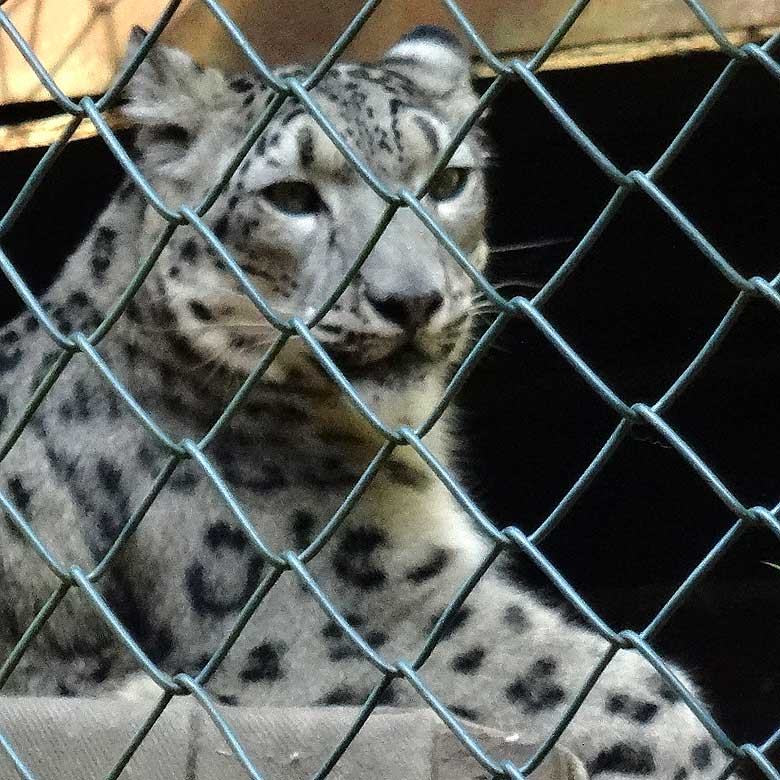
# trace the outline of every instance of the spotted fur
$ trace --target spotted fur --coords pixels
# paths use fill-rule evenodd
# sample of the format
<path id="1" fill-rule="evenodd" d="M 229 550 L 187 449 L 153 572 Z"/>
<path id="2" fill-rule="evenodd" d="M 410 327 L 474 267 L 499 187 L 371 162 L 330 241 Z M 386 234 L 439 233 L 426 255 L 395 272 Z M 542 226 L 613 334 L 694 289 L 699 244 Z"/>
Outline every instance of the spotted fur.
<path id="1" fill-rule="evenodd" d="M 320 308 L 368 242 L 385 206 L 298 103 L 289 99 L 275 115 L 204 218 L 249 282 L 280 316 L 309 317 Z M 201 438 L 276 336 L 227 265 L 232 262 L 191 227 L 178 227 L 144 284 L 98 350 L 120 381 L 172 440 Z M 439 481 L 408 448 L 397 448 L 343 525 L 307 566 L 328 597 L 383 658 L 413 658 L 450 599 L 486 553 L 485 543 Z M 166 467 L 167 454 L 83 354 L 74 356 L 0 467 L 0 489 L 62 565 L 93 569 Z M 206 451 L 262 539 L 273 550 L 304 550 L 324 527 L 383 442 L 296 339 L 291 339 Z M 98 584 L 99 591 L 153 661 L 171 673 L 201 669 L 271 569 L 196 463 L 182 462 Z M 473 290 L 467 277 L 408 208 L 396 212 L 362 269 L 313 332 L 366 402 L 387 425 L 418 424 L 438 401 L 451 367 L 465 354 Z M 457 714 L 518 732 L 524 741 L 545 739 L 607 649 L 605 642 L 492 572 L 475 589 L 420 672 L 426 683 Z M 467 60 L 451 36 L 425 27 L 404 38 L 377 64 L 336 64 L 311 93 L 356 154 L 390 187 L 416 190 L 477 100 L 469 85 Z M 168 205 L 199 203 L 274 95 L 253 75 L 228 78 L 214 69 L 200 69 L 182 52 L 156 46 L 130 82 L 126 114 L 138 123 L 139 167 Z M 361 704 L 380 677 L 293 574 L 287 573 L 273 586 L 207 687 L 225 705 Z M 636 652 L 620 651 L 561 738 L 599 779 L 716 777 L 725 760 L 689 710 Z M 130 182 L 122 187 L 43 301 L 63 330 L 90 332 L 120 295 L 165 226 Z M 106 628 L 95 607 L 74 589 L 67 594 L 9 679 L 7 690 L 41 694 L 102 694 L 139 669 L 131 656 Z M 424 204 L 479 269 L 485 264 L 484 144 L 478 129 L 468 135 Z M 13 522 L 0 524 L 1 652 L 5 657 L 58 583 Z M 33 316 L 23 314 L 0 332 L 0 415 L 6 437 L 58 354 Z M 447 414 L 425 440 L 445 463 L 452 447 Z M 422 705 L 410 685 L 396 679 L 384 695 L 386 705 Z M 306 73 L 291 67 L 282 76 Z"/>

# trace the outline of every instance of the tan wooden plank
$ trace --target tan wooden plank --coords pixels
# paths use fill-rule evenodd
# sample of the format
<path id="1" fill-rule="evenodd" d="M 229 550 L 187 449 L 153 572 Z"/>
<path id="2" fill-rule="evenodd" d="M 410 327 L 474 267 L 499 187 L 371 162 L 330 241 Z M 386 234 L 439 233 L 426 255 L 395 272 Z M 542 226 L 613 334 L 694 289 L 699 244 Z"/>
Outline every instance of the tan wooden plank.
<path id="1" fill-rule="evenodd" d="M 22 149 L 48 146 L 61 136 L 67 125 L 71 120 L 71 116 L 66 113 L 54 116 L 0 127 L 0 152 L 14 151 Z M 71 137 L 70 142 L 93 137 L 97 134 L 91 121 L 84 119 Z M 105 113 L 108 123 L 115 130 L 130 127 L 130 123 L 116 111 Z"/>
<path id="2" fill-rule="evenodd" d="M 717 51 L 720 47 L 710 34 L 699 34 L 639 40 L 621 40 L 577 46 L 560 46 L 543 65 L 543 70 L 561 70 L 646 60 L 659 57 L 678 56 L 696 52 Z M 729 40 L 732 44 L 740 46 L 750 42 L 762 42 L 777 31 L 776 27 L 752 27 L 745 29 L 726 31 Z M 494 70 L 482 61 L 475 61 L 472 70 L 476 78 L 486 78 L 494 75 Z M 527 60 L 536 50 L 513 52 L 502 52 L 502 59 L 507 60 L 516 57 Z"/>
<path id="3" fill-rule="evenodd" d="M 134 22 L 149 27 L 166 5 L 165 0 L 8 0 L 3 7 L 67 95 L 95 94 L 104 89 L 122 58 L 129 30 Z M 668 51 L 693 51 L 713 48 L 712 40 L 683 0 L 592 0 L 563 42 L 550 67 L 567 67 L 655 56 Z M 331 0 L 328 4 L 311 0 L 223 0 L 223 5 L 268 63 L 318 60 L 362 5 L 362 0 Z M 529 52 L 540 46 L 566 12 L 572 0 L 462 0 L 461 7 L 496 52 Z M 454 24 L 439 0 L 384 0 L 350 49 L 350 57 L 375 58 L 401 34 L 417 23 Z M 206 7 L 198 0 L 183 0 L 164 37 L 186 49 L 203 63 L 219 63 L 231 70 L 244 66 L 243 58 Z M 714 18 L 739 42 L 759 38 L 757 34 L 780 28 L 780 0 L 704 0 Z M 5 34 L 0 34 L 0 104 L 49 98 L 37 79 Z"/>
<path id="4" fill-rule="evenodd" d="M 79 96 L 98 93 L 104 89 L 124 56 L 129 32 L 133 24 L 151 25 L 166 5 L 162 0 L 44 0 L 7 0 L 2 8 L 43 63 L 65 94 Z M 0 104 L 47 100 L 50 96 L 7 35 L 0 30 Z M 182 10 L 197 0 L 184 0 Z"/>
<path id="5" fill-rule="evenodd" d="M 639 61 L 654 57 L 681 55 L 694 51 L 717 50 L 717 45 L 710 35 L 702 34 L 662 39 L 635 41 L 621 41 L 558 49 L 544 65 L 544 69 L 551 70 L 586 67 L 619 62 Z M 56 140 L 70 119 L 70 115 L 60 115 L 4 127 L 0 126 L 0 152 L 32 147 L 47 146 Z M 729 40 L 738 45 L 753 41 L 763 40 L 773 32 L 774 28 L 753 28 L 746 30 L 729 31 Z M 90 121 L 84 121 L 73 135 L 72 140 L 94 137 L 97 133 Z M 493 70 L 481 61 L 475 61 L 472 70 L 476 79 L 493 76 Z M 110 126 L 116 129 L 126 128 L 130 124 L 117 112 L 109 112 L 106 116 Z M 512 56 L 528 57 L 529 52 L 508 53 L 504 56 L 508 58 Z"/>

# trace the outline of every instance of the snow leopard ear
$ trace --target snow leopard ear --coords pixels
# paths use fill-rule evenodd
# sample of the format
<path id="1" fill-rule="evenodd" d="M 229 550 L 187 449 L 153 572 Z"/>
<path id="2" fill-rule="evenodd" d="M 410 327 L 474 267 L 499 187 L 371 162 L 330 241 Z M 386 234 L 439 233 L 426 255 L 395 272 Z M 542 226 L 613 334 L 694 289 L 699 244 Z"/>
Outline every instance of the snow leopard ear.
<path id="1" fill-rule="evenodd" d="M 433 97 L 446 98 L 458 91 L 472 93 L 469 78 L 469 60 L 465 51 L 453 33 L 441 27 L 423 25 L 415 28 L 401 38 L 384 56 L 383 62 L 394 70 L 407 76 Z"/>
<path id="2" fill-rule="evenodd" d="M 222 125 L 240 109 L 242 96 L 232 87 L 224 74 L 213 68 L 204 69 L 183 51 L 156 42 L 149 50 L 127 85 L 124 94 L 127 101 L 122 108 L 123 113 L 140 127 L 135 144 L 142 153 L 142 163 L 146 171 L 173 178 L 188 178 L 197 159 L 207 159 L 211 153 L 210 148 L 219 149 Z M 147 34 L 141 27 L 134 27 L 129 42 L 126 63 L 134 56 Z"/>
<path id="3" fill-rule="evenodd" d="M 229 109 L 240 103 L 224 74 L 212 68 L 204 69 L 182 50 L 156 43 L 149 50 L 125 89 L 125 96 L 128 102 L 123 106 L 123 113 L 143 126 L 166 129 L 169 136 L 184 136 L 199 128 L 208 118 L 221 109 Z M 146 32 L 136 25 L 131 33 L 127 55 L 127 62 L 133 57 L 146 36 Z"/>

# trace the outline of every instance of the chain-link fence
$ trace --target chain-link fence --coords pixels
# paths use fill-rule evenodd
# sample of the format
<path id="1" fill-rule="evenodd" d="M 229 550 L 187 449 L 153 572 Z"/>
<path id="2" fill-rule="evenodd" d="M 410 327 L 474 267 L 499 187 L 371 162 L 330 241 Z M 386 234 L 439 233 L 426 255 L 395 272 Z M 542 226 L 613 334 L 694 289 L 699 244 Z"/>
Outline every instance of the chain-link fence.
<path id="1" fill-rule="evenodd" d="M 416 192 L 391 190 L 352 150 L 329 122 L 310 93 L 381 2 L 368 1 L 308 77 L 280 78 L 270 69 L 215 0 L 202 0 L 275 94 L 234 157 L 199 204 L 167 204 L 147 182 L 102 115 L 119 96 L 181 2 L 173 0 L 104 96 L 73 101 L 60 89 L 1 8 L 0 23 L 58 105 L 73 117 L 60 137 L 46 152 L 0 222 L 0 242 L 81 123 L 88 118 L 150 205 L 168 224 L 107 316 L 91 334 L 61 332 L 0 247 L 0 266 L 23 301 L 61 351 L 0 446 L 0 461 L 8 454 L 35 412 L 75 354 L 81 352 L 170 456 L 146 498 L 130 517 L 102 561 L 90 572 L 56 559 L 9 496 L 0 494 L 7 521 L 20 532 L 60 582 L 0 669 L 0 688 L 68 591 L 78 588 L 164 693 L 107 777 L 117 778 L 174 696 L 189 695 L 199 702 L 251 778 L 261 778 L 263 768 L 255 766 L 204 688 L 264 597 L 284 573 L 299 580 L 357 648 L 384 675 L 364 703 L 355 722 L 314 777 L 326 777 L 363 726 L 393 678 L 404 678 L 493 778 L 523 778 L 545 758 L 617 651 L 631 647 L 643 655 L 695 714 L 732 761 L 720 777 L 728 777 L 740 761 L 751 762 L 769 778 L 780 780 L 766 753 L 780 742 L 780 728 L 761 744 L 735 744 L 696 698 L 685 688 L 653 648 L 653 638 L 705 574 L 712 569 L 742 534 L 761 526 L 780 539 L 779 507 L 746 507 L 664 418 L 664 414 L 715 352 L 752 298 L 762 298 L 780 310 L 779 278 L 743 277 L 670 199 L 657 183 L 740 69 L 759 66 L 780 82 L 780 66 L 775 60 L 780 34 L 760 45 L 733 46 L 702 5 L 694 0 L 682 0 L 728 57 L 728 64 L 668 147 L 649 170 L 621 171 L 583 132 L 535 75 L 590 1 L 577 1 L 543 46 L 527 61 L 502 62 L 489 48 L 453 0 L 442 0 L 457 25 L 496 74 L 470 117 L 438 159 L 425 184 Z M 271 569 L 243 608 L 234 628 L 198 674 L 170 676 L 157 667 L 129 635 L 95 587 L 181 461 L 192 458 L 219 492 L 236 521 L 246 532 L 251 524 L 205 451 L 289 339 L 299 337 L 335 384 L 385 441 L 347 498 L 311 544 L 300 553 L 273 551 L 253 532 L 247 534 Z M 481 115 L 511 80 L 526 86 L 615 187 L 614 195 L 565 261 L 533 298 L 503 298 L 420 203 L 427 187 Z M 552 513 L 528 536 L 513 526 L 502 531 L 486 517 L 461 485 L 426 446 L 425 438 L 481 357 L 513 317 L 530 321 L 600 399 L 620 416 L 619 424 Z M 522 767 L 492 757 L 426 685 L 418 674 L 457 611 L 503 550 L 529 557 L 610 647 L 551 734 L 539 735 L 540 747 Z M 598 376 L 545 318 L 544 307 L 584 257 L 633 191 L 654 202 L 733 287 L 736 299 L 691 363 L 654 404 L 634 403 L 620 397 Z M 257 291 L 202 218 L 283 103 L 298 100 L 365 181 L 386 204 L 382 218 L 352 266 L 320 309 L 310 319 L 280 317 Z M 311 332 L 349 285 L 397 210 L 410 208 L 497 310 L 496 318 L 468 354 L 430 415 L 418 428 L 388 426 L 357 393 Z M 413 448 L 492 543 L 491 551 L 457 594 L 412 662 L 382 657 L 329 600 L 306 566 L 323 549 L 394 449 L 402 445 Z M 680 455 L 680 468 L 693 469 L 735 517 L 732 525 L 642 631 L 619 631 L 606 624 L 539 550 L 539 543 L 552 532 L 628 435 L 659 437 Z M 200 441 L 173 441 L 114 375 L 98 351 L 99 344 L 132 300 L 174 232 L 181 225 L 191 225 L 221 258 L 257 308 L 278 331 L 276 339 L 212 427 Z M 0 744 L 22 778 L 36 777 L 2 732 Z"/>

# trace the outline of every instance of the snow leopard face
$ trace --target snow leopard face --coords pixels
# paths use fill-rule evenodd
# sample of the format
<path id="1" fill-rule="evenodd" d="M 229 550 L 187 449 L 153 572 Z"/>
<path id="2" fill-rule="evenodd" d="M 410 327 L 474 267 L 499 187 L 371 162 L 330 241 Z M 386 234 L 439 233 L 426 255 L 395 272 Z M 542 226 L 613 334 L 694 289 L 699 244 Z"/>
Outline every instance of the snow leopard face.
<path id="1" fill-rule="evenodd" d="M 363 250 L 385 214 L 387 203 L 374 192 L 296 98 L 288 98 L 240 165 L 205 220 L 261 296 L 279 316 L 307 319 L 326 301 Z M 409 207 L 395 213 L 357 275 L 312 333 L 353 381 L 375 387 L 391 378 L 396 389 L 442 373 L 462 352 L 467 341 L 474 289 L 464 272 Z M 356 155 L 392 191 L 416 191 L 477 102 L 468 77 L 468 59 L 453 37 L 438 28 L 419 28 L 400 40 L 376 65 L 337 64 L 311 92 L 313 99 Z M 193 203 L 215 182 L 275 94 L 255 76 L 228 77 L 213 69 L 202 70 L 180 51 L 156 45 L 130 83 L 126 113 L 140 123 L 141 168 L 170 204 Z M 180 329 L 199 352 L 244 373 L 253 368 L 277 334 L 226 266 L 225 260 L 190 226 L 179 228 L 154 270 Z M 479 269 L 487 256 L 483 233 L 485 211 L 484 146 L 478 129 L 463 140 L 446 168 L 435 177 L 422 205 Z M 277 364 L 299 367 L 311 362 L 310 350 L 297 339 L 287 344 Z M 281 77 L 303 78 L 305 70 L 290 67 L 279 71 Z"/>

